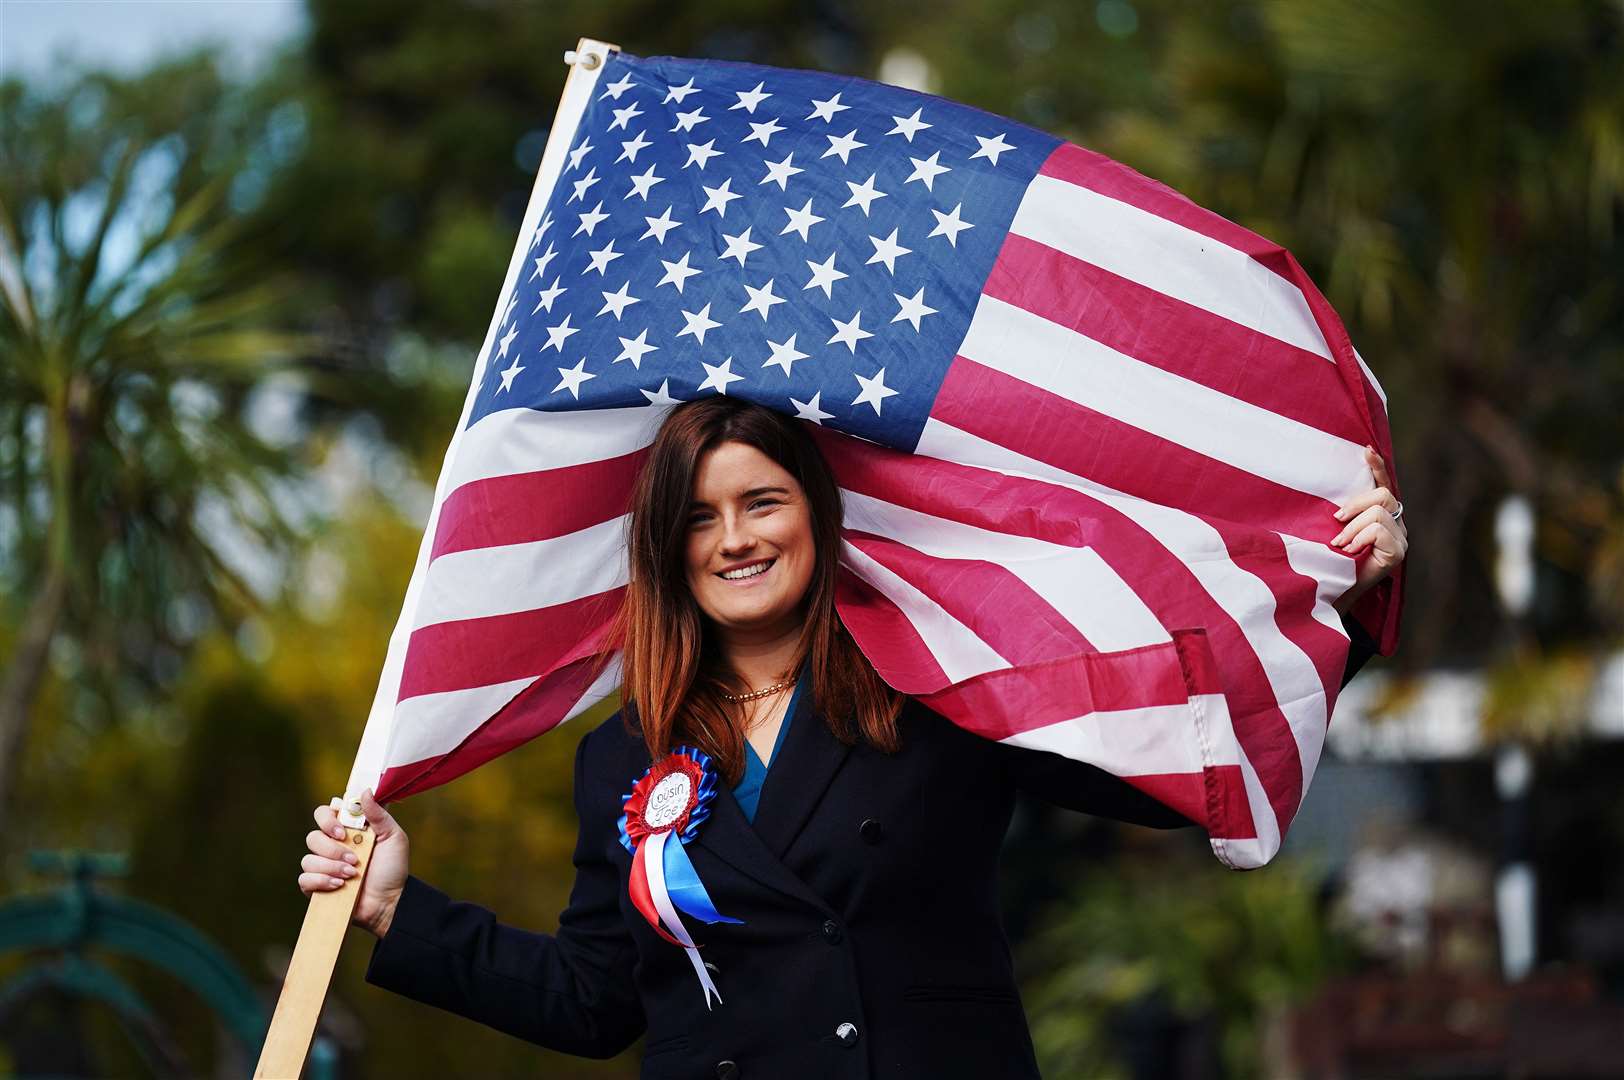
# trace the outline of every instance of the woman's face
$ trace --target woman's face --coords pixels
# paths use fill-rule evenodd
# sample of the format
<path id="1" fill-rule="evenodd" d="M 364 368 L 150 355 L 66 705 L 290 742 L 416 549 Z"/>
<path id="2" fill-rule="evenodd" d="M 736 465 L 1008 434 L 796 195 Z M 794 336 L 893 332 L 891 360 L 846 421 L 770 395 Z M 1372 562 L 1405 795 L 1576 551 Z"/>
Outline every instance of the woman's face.
<path id="1" fill-rule="evenodd" d="M 689 509 L 686 554 L 688 584 L 701 610 L 718 625 L 729 630 L 777 633 L 804 617 L 800 607 L 814 572 L 815 554 L 810 511 L 803 490 L 791 474 L 753 446 L 731 441 L 718 444 L 699 459 Z M 745 576 L 723 574 L 743 569 Z"/>

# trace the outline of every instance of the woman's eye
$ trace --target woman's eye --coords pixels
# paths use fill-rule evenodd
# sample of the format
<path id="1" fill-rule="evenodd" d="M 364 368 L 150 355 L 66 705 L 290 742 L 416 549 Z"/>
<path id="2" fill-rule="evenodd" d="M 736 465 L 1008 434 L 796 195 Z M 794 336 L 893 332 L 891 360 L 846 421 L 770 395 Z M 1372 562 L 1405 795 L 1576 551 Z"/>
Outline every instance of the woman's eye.
<path id="1" fill-rule="evenodd" d="M 753 509 L 759 506 L 768 506 L 777 505 L 777 500 L 771 499 L 760 499 L 751 504 L 751 508 Z"/>

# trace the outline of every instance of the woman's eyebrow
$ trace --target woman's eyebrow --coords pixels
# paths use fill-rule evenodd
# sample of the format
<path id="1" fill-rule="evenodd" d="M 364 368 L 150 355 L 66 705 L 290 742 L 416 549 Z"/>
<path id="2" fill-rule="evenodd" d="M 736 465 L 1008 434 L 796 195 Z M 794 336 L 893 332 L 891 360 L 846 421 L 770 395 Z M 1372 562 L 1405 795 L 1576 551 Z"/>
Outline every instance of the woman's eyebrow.
<path id="1" fill-rule="evenodd" d="M 750 499 L 762 494 L 770 493 L 789 494 L 788 489 L 778 486 L 761 486 L 746 490 L 736 497 L 743 499 Z M 690 509 L 702 506 L 709 506 L 710 504 L 702 500 L 695 499 L 690 501 Z"/>

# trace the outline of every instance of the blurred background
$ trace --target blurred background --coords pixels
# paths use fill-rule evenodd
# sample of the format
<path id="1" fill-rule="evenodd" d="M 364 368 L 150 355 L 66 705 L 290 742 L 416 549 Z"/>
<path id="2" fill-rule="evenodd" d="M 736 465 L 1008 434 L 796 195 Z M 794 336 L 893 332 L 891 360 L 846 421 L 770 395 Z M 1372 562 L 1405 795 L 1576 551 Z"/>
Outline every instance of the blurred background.
<path id="1" fill-rule="evenodd" d="M 435 478 L 499 289 L 564 78 L 563 51 L 589 35 L 638 53 L 734 59 L 855 74 L 928 90 L 1019 119 L 1115 157 L 1291 249 L 1330 298 L 1388 394 L 1411 543 L 1406 619 L 1397 655 L 1373 660 L 1340 699 L 1326 756 L 1281 857 L 1258 873 L 1223 870 L 1195 830 L 1159 834 L 1023 802 L 1010 832 L 1004 878 L 1007 925 L 1047 1077 L 1624 1077 L 1624 483 L 1624 9 L 1614 0 L 1111 0 L 900 3 L 628 0 L 159 3 L 0 1 L 0 1076 L 246 1076 L 306 904 L 294 884 L 311 807 L 342 790 L 415 554 Z M 573 744 L 615 704 L 397 808 L 422 876 L 521 925 L 550 931 L 570 888 Z M 364 985 L 369 939 L 352 931 L 322 1023 L 323 1075 L 634 1077 L 639 1052 L 593 1063 L 546 1052 Z"/>

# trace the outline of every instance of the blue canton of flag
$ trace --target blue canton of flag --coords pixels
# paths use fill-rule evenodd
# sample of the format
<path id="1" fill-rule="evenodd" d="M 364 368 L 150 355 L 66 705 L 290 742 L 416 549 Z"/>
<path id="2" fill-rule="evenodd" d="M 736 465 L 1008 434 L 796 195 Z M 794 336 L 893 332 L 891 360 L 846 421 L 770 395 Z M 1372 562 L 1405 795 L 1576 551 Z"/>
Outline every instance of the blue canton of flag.
<path id="1" fill-rule="evenodd" d="M 897 88 L 837 76 L 735 63 L 615 55 L 609 58 L 545 214 L 530 241 L 529 263 L 508 303 L 468 424 L 501 409 L 570 410 L 671 403 L 715 392 L 742 396 L 796 416 L 901 449 L 913 449 L 1026 186 L 1060 140 L 979 110 Z"/>

